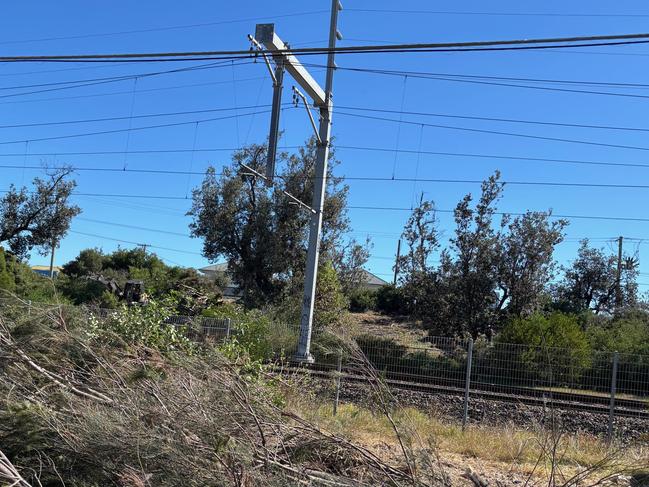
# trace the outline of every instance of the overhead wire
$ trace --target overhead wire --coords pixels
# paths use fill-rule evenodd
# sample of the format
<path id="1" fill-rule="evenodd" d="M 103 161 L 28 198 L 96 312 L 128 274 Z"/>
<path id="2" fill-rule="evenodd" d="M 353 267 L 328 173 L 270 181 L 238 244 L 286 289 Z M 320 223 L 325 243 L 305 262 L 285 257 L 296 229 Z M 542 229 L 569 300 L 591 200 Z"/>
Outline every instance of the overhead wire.
<path id="1" fill-rule="evenodd" d="M 649 147 L 637 146 L 618 144 L 614 144 L 585 140 L 535 135 L 474 128 L 438 124 L 424 123 L 420 121 L 391 119 L 393 118 L 375 116 L 346 112 L 338 110 L 337 115 L 347 116 L 382 121 L 415 125 L 424 125 L 430 127 L 470 132 L 532 139 L 557 142 L 588 145 L 613 148 L 634 150 L 649 151 Z"/>
<path id="2" fill-rule="evenodd" d="M 417 10 L 395 9 L 359 8 L 346 8 L 345 12 L 400 14 L 413 14 L 417 15 L 424 14 L 445 15 L 488 16 L 511 16 L 518 17 L 522 16 L 543 17 L 566 17 L 570 18 L 574 17 L 607 18 L 642 18 L 649 17 L 649 14 L 603 13 L 575 13 L 553 12 L 501 12 L 479 11 L 460 11 L 415 9 Z"/>
<path id="3" fill-rule="evenodd" d="M 309 11 L 251 17 L 240 19 L 232 19 L 198 23 L 179 25 L 148 28 L 123 31 L 118 31 L 103 33 L 94 33 L 51 37 L 32 39 L 22 39 L 4 41 L 0 42 L 0 45 L 29 43 L 46 42 L 61 40 L 67 40 L 113 36 L 126 35 L 141 33 L 158 32 L 165 31 L 207 27 L 226 24 L 248 22 L 267 19 L 272 19 L 294 17 L 328 13 L 328 10 L 315 10 Z"/>
<path id="4" fill-rule="evenodd" d="M 588 47 L 604 45 L 624 45 L 649 43 L 649 33 L 630 33 L 632 34 L 580 36 L 526 39 L 475 41 L 444 43 L 411 43 L 364 46 L 312 47 L 290 48 L 280 51 L 284 54 L 303 55 L 319 55 L 333 53 L 339 54 L 356 53 L 379 53 L 436 52 L 464 52 L 471 51 L 533 49 Z M 222 50 L 218 51 L 197 51 L 175 52 L 82 54 L 44 55 L 0 56 L 0 62 L 110 62 L 117 61 L 156 62 L 174 60 L 178 61 L 197 60 L 225 60 L 246 58 L 253 59 L 258 55 L 247 50 Z M 270 55 L 275 51 L 269 50 Z"/>

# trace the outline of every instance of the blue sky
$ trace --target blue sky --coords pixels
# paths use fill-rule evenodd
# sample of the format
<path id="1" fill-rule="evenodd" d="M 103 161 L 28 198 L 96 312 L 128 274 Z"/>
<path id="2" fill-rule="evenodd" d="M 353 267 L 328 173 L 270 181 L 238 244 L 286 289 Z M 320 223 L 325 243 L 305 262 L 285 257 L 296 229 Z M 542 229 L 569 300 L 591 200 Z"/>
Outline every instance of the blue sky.
<path id="1" fill-rule="evenodd" d="M 197 171 L 229 162 L 230 148 L 266 139 L 270 115 L 257 108 L 149 118 L 141 115 L 266 105 L 272 100 L 271 84 L 264 63 L 235 65 L 229 62 L 217 67 L 53 91 L 27 85 L 138 74 L 203 63 L 46 64 L 0 64 L 0 126 L 114 117 L 121 120 L 73 124 L 0 128 L 0 164 L 19 168 L 0 168 L 0 189 L 27 183 L 42 171 L 23 166 L 60 165 L 125 169 L 117 172 L 79 172 L 76 176 L 79 193 L 159 195 L 176 199 L 75 196 L 83 211 L 57 253 L 56 263 L 61 265 L 89 246 L 113 251 L 122 241 L 146 243 L 170 263 L 199 267 L 208 263 L 200 255 L 201 241 L 188 238 L 190 190 L 200 182 L 201 176 L 137 173 L 143 169 Z M 614 148 L 422 126 L 423 123 L 649 148 L 646 132 L 579 128 L 394 114 L 374 114 L 411 123 L 399 123 L 349 116 L 349 107 L 566 123 L 647 128 L 647 99 L 374 74 L 340 70 L 335 74 L 333 130 L 341 163 L 337 173 L 349 176 L 481 180 L 500 168 L 503 180 L 646 184 L 649 168 L 604 166 L 507 159 L 513 157 L 649 164 L 647 150 Z M 256 22 L 275 22 L 278 34 L 294 47 L 326 45 L 329 1 L 239 2 L 186 1 L 110 2 L 94 8 L 80 1 L 6 3 L 0 25 L 0 51 L 5 55 L 248 49 L 246 34 L 253 33 Z M 346 45 L 374 43 L 443 42 L 645 32 L 649 11 L 643 2 L 545 2 L 536 6 L 511 1 L 434 3 L 422 1 L 394 2 L 346 0 L 338 23 Z M 338 66 L 465 75 L 624 83 L 648 83 L 647 45 L 533 51 L 464 53 L 364 54 L 338 56 Z M 558 214 L 646 218 L 649 189 L 584 188 L 511 185 L 507 187 L 499 209 L 514 212 L 551 209 Z M 477 184 L 350 180 L 350 206 L 410 207 L 421 191 L 441 209 L 451 209 L 466 192 L 478 192 Z M 372 238 L 374 244 L 368 269 L 389 280 L 396 243 L 409 212 L 351 209 L 350 214 L 356 239 Z M 555 256 L 563 263 L 575 256 L 579 238 L 589 237 L 605 248 L 613 248 L 609 240 L 618 235 L 649 240 L 649 222 L 573 219 Z M 288 109 L 282 114 L 283 146 L 300 145 L 312 132 L 303 110 Z M 647 88 L 521 82 L 526 85 L 649 96 Z M 369 12 L 360 9 L 445 10 L 466 14 Z M 634 239 L 626 244 L 626 251 L 639 253 L 643 273 L 649 270 L 643 261 L 646 245 Z M 448 237 L 452 232 L 451 215 L 441 213 L 440 229 Z M 108 134 L 39 141 L 34 139 L 117 130 Z M 415 154 L 419 151 L 485 155 L 490 157 Z M 488 15 L 484 13 L 546 13 L 551 15 Z M 137 130 L 143 126 L 180 123 L 171 127 Z M 314 77 L 324 84 L 324 72 L 312 67 Z M 287 77 L 284 99 L 290 101 L 291 80 Z M 34 254 L 32 263 L 46 263 L 48 258 Z M 236 114 L 238 118 L 196 122 Z M 325 59 L 309 57 L 308 62 L 321 65 Z"/>

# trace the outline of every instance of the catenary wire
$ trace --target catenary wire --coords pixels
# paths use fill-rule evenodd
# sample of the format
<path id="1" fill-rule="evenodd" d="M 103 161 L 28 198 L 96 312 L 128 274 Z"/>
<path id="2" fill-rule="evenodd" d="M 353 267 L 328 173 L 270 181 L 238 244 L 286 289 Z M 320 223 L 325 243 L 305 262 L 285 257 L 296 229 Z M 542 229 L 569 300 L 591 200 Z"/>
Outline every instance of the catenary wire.
<path id="1" fill-rule="evenodd" d="M 527 39 L 476 41 L 445 43 L 410 43 L 364 46 L 313 47 L 291 48 L 280 51 L 284 54 L 317 55 L 332 53 L 343 54 L 347 53 L 428 52 L 433 51 L 442 52 L 446 49 L 457 50 L 497 50 L 523 48 L 574 47 L 590 47 L 603 44 L 614 45 L 644 43 L 649 43 L 649 33 L 633 33 L 631 34 L 581 36 Z M 80 61 L 141 60 L 159 61 L 160 59 L 195 60 L 213 59 L 254 58 L 256 55 L 248 50 L 222 50 L 218 51 L 197 51 L 175 52 L 139 53 L 71 54 L 55 55 L 1 56 L 0 62 L 42 62 L 51 61 L 76 62 Z M 267 51 L 272 54 L 273 50 Z"/>
<path id="2" fill-rule="evenodd" d="M 571 182 L 555 181 L 532 181 L 504 180 L 499 182 L 504 185 L 541 186 L 555 187 L 613 189 L 649 189 L 649 184 L 600 183 Z M 347 181 L 352 181 L 409 183 L 413 182 L 432 183 L 465 184 L 480 184 L 484 181 L 478 179 L 456 179 L 434 178 L 404 177 L 389 177 L 359 176 L 337 175 Z M 126 175 L 130 173 L 137 174 L 182 175 L 205 175 L 207 171 L 151 169 L 135 169 L 119 167 L 87 167 L 69 166 L 72 170 L 80 172 L 112 172 Z M 44 166 L 13 164 L 15 165 L 0 165 L 0 169 L 17 169 L 42 170 Z M 223 173 L 216 173 L 218 177 Z"/>
<path id="3" fill-rule="evenodd" d="M 428 127 L 438 128 L 496 135 L 526 138 L 548 141 L 589 145 L 604 147 L 633 150 L 649 151 L 649 147 L 614 144 L 583 140 L 553 137 L 499 131 L 466 127 L 453 126 L 438 124 L 425 123 L 420 121 L 408 120 L 400 120 L 386 117 L 382 117 L 339 111 L 335 114 L 340 115 L 382 121 L 415 125 L 424 125 Z"/>

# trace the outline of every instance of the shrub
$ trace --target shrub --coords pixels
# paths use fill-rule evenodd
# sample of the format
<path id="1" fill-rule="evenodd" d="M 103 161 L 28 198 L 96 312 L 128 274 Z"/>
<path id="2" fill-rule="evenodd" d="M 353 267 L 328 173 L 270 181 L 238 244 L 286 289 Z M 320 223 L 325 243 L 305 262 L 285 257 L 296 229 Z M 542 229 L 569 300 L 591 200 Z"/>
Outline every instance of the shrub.
<path id="1" fill-rule="evenodd" d="M 497 338 L 500 348 L 508 350 L 514 357 L 521 361 L 526 370 L 541 378 L 573 383 L 592 364 L 592 350 L 586 335 L 582 330 L 575 316 L 555 312 L 548 316 L 537 313 L 526 318 L 517 318 L 507 324 Z M 515 344 L 521 346 L 511 349 L 502 344 Z"/>
<path id="2" fill-rule="evenodd" d="M 232 323 L 232 331 L 229 340 L 224 344 L 223 351 L 232 359 L 245 355 L 250 361 L 257 361 L 267 359 L 277 355 L 285 355 L 290 349 L 294 348 L 297 341 L 296 329 L 274 321 L 270 315 L 259 310 L 246 310 L 241 306 L 229 303 L 210 308 L 203 312 L 203 316 L 220 319 L 230 319 Z"/>
<path id="3" fill-rule="evenodd" d="M 128 344 L 144 345 L 165 352 L 175 351 L 192 352 L 193 346 L 184 333 L 173 325 L 165 322 L 172 314 L 172 307 L 162 303 L 151 301 L 145 306 L 124 306 L 109 313 L 105 320 L 93 316 L 90 321 L 89 333 L 94 339 L 104 340 L 117 337 Z"/>
<path id="4" fill-rule="evenodd" d="M 379 311 L 392 314 L 403 313 L 406 311 L 407 307 L 406 299 L 403 292 L 403 289 L 392 285 L 387 285 L 381 287 L 376 293 L 376 306 Z"/>
<path id="5" fill-rule="evenodd" d="M 9 270 L 6 261 L 4 249 L 0 246 L 0 288 L 7 291 L 12 292 L 15 290 L 15 280 L 13 274 Z"/>
<path id="6" fill-rule="evenodd" d="M 369 289 L 360 288 L 351 292 L 349 298 L 349 310 L 353 312 L 364 312 L 371 309 L 375 309 L 377 300 L 376 292 Z"/>

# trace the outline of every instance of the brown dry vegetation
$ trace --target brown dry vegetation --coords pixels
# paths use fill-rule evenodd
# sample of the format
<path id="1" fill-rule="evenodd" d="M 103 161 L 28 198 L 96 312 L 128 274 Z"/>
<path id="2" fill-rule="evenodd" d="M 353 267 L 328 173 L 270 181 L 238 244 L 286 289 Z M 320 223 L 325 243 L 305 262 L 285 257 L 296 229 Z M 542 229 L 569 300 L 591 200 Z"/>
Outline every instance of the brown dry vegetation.
<path id="1" fill-rule="evenodd" d="M 479 485 L 487 479 L 491 485 L 505 485 L 594 486 L 607 477 L 627 484 L 649 460 L 643 447 L 632 447 L 618 453 L 591 437 L 563 437 L 559 431 L 471 428 L 467 432 L 411 409 L 402 408 L 351 342 L 349 352 L 367 376 L 367 393 L 375 406 L 370 410 L 344 404 L 334 418 L 330 408 L 308 394 L 303 374 L 279 378 L 230 347 L 227 356 L 213 348 L 161 352 L 89 325 L 85 316 L 66 316 L 55 309 L 30 315 L 0 309 L 0 451 L 0 481 L 12 485 L 92 487 L 110 485 L 126 487 L 154 486 L 353 485 L 437 486 Z"/>

